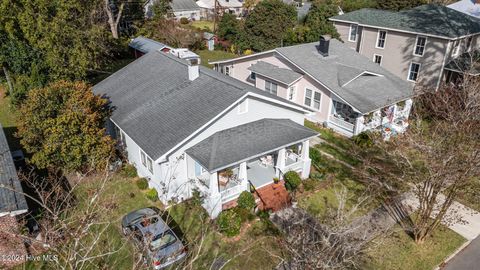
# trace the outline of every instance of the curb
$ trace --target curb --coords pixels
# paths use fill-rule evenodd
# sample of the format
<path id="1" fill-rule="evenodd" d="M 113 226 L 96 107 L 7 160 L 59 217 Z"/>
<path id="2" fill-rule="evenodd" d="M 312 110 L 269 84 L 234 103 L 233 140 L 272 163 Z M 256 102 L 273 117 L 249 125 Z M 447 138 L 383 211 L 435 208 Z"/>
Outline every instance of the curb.
<path id="1" fill-rule="evenodd" d="M 440 270 L 453 258 L 462 251 L 468 246 L 469 246 L 474 239 L 470 240 L 468 240 L 454 252 L 445 259 L 438 265 L 433 269 L 435 270 Z"/>

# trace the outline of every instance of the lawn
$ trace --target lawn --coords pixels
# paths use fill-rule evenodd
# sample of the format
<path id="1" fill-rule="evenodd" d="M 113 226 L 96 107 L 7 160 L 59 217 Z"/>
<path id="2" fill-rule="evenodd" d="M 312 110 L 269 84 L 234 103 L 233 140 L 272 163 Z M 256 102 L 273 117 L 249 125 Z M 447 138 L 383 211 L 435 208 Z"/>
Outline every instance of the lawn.
<path id="1" fill-rule="evenodd" d="M 220 60 L 234 58 L 238 56 L 234 54 L 229 52 L 218 50 L 211 51 L 207 50 L 200 50 L 195 52 L 201 57 L 201 64 L 206 67 L 213 68 L 213 65 L 209 64 L 208 62 Z"/>
<path id="2" fill-rule="evenodd" d="M 374 269 L 378 270 L 397 269 L 405 270 L 432 269 L 438 265 L 463 244 L 466 240 L 455 232 L 442 225 L 421 245 L 415 244 L 412 238 L 408 235 L 397 225 L 393 229 L 391 234 L 382 238 L 376 239 L 370 243 L 370 247 L 365 257 L 365 264 L 363 269 Z"/>
<path id="3" fill-rule="evenodd" d="M 197 28 L 201 30 L 206 30 L 212 32 L 213 32 L 214 24 L 214 22 L 213 21 L 199 20 L 200 21 L 195 21 L 191 22 L 191 26 Z"/>
<path id="4" fill-rule="evenodd" d="M 20 144 L 18 138 L 15 138 L 14 134 L 17 130 L 16 123 L 16 117 L 15 108 L 10 102 L 10 98 L 4 94 L 6 94 L 6 90 L 3 85 L 0 85 L 0 123 L 3 127 L 3 129 L 6 135 L 9 145 L 12 150 L 20 149 Z"/>

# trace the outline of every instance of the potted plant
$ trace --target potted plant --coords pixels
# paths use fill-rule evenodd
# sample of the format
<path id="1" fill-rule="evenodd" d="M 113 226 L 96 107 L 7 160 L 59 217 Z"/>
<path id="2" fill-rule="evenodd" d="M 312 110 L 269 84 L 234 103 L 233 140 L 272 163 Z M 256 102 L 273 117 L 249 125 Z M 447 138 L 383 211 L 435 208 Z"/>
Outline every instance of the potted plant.
<path id="1" fill-rule="evenodd" d="M 230 179 L 233 175 L 233 170 L 229 168 L 230 169 L 226 169 L 223 171 L 221 173 L 222 176 L 228 178 L 226 179 Z"/>
<path id="2" fill-rule="evenodd" d="M 274 177 L 273 180 L 274 183 L 277 184 L 279 183 L 280 179 L 278 177 Z"/>

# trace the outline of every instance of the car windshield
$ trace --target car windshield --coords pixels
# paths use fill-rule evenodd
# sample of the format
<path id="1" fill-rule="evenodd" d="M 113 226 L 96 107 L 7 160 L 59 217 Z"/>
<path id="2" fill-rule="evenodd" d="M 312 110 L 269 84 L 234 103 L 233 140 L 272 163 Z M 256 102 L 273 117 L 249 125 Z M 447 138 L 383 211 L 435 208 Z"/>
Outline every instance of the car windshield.
<path id="1" fill-rule="evenodd" d="M 175 236 L 171 231 L 168 231 L 164 233 L 156 236 L 157 237 L 154 237 L 150 243 L 150 250 L 157 250 L 161 248 L 165 247 L 173 243 L 177 240 Z"/>

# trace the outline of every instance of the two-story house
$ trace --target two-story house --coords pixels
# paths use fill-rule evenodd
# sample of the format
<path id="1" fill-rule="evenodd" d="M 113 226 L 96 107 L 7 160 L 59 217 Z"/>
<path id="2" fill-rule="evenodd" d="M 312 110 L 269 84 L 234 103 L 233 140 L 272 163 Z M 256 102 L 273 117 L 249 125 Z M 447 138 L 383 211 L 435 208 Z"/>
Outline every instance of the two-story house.
<path id="1" fill-rule="evenodd" d="M 237 58 L 213 62 L 217 71 L 310 109 L 314 111 L 306 116 L 309 120 L 324 124 L 340 133 L 349 136 L 355 135 L 367 130 L 378 129 L 384 131 L 386 136 L 395 133 L 402 133 L 407 126 L 412 100 L 413 84 L 403 80 L 353 50 L 338 40 L 322 37 L 319 42 L 277 48 L 272 50 Z"/>
<path id="2" fill-rule="evenodd" d="M 287 171 L 297 171 L 302 178 L 308 178 L 310 171 L 309 140 L 319 134 L 303 126 L 305 114 L 311 110 L 199 65 L 199 59 L 182 59 L 170 53 L 152 50 L 93 87 L 93 91 L 109 100 L 113 110 L 108 129 L 109 133 L 117 139 L 129 162 L 135 165 L 139 176 L 148 178 L 150 187 L 158 191 L 160 200 L 165 204 L 190 198 L 196 189 L 205 197 L 204 207 L 213 218 L 223 210 L 233 205 L 241 192 L 256 189 L 258 198 L 262 199 L 262 191 L 273 187 L 277 178 L 281 179 Z"/>
<path id="3" fill-rule="evenodd" d="M 437 89 L 443 80 L 450 80 L 455 73 L 467 71 L 452 67 L 451 61 L 465 54 L 480 48 L 480 19 L 465 14 L 456 10 L 441 5 L 429 4 L 398 12 L 365 8 L 330 18 L 345 44 L 401 78 L 413 82 L 421 82 L 422 86 Z"/>

